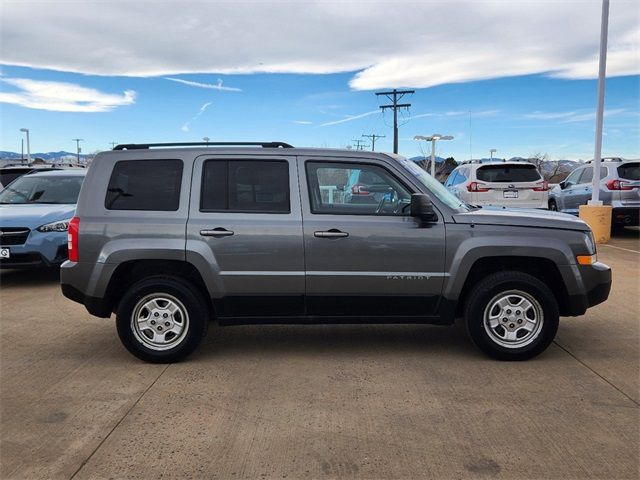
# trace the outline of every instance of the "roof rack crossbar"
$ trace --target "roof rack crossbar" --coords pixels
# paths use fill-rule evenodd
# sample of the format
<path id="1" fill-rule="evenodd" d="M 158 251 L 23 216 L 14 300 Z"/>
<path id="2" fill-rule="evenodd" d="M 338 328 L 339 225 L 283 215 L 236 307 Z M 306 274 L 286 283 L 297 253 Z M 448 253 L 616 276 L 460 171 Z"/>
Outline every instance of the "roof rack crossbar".
<path id="1" fill-rule="evenodd" d="M 181 147 L 204 146 L 259 146 L 263 148 L 293 148 L 292 145 L 282 142 L 184 142 L 180 143 L 160 143 L 138 144 L 120 144 L 115 146 L 112 150 L 135 150 L 148 149 L 154 147 Z"/>

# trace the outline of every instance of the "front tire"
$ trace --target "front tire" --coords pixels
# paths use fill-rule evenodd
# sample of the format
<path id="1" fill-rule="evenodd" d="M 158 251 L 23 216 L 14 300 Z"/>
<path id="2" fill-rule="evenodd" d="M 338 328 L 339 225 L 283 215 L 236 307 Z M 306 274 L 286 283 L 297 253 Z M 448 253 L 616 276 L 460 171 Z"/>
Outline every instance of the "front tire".
<path id="1" fill-rule="evenodd" d="M 557 204 L 555 200 L 549 200 L 548 206 L 548 210 L 553 211 L 558 211 L 558 209 Z"/>
<path id="2" fill-rule="evenodd" d="M 194 351 L 206 333 L 209 321 L 209 310 L 202 296 L 195 286 L 183 279 L 163 276 L 154 276 L 139 281 L 131 286 L 121 300 L 117 310 L 116 323 L 118 334 L 125 348 L 136 357 L 151 363 L 171 363 L 181 360 Z"/>
<path id="3" fill-rule="evenodd" d="M 557 302 L 551 290 L 542 282 L 532 275 L 515 271 L 506 271 L 489 275 L 473 287 L 466 303 L 465 318 L 468 332 L 474 344 L 494 359 L 516 361 L 530 359 L 542 353 L 554 339 L 559 325 L 559 312 Z"/>

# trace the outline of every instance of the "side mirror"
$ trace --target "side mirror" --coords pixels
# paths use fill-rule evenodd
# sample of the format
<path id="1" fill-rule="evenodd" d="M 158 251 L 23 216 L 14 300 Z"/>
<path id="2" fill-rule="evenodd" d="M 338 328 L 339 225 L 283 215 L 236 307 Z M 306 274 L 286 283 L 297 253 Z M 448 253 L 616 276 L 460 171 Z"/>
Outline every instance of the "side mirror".
<path id="1" fill-rule="evenodd" d="M 559 183 L 559 185 L 561 189 L 565 189 L 567 185 L 565 181 L 563 181 Z"/>
<path id="2" fill-rule="evenodd" d="M 438 216 L 434 210 L 431 200 L 424 194 L 411 194 L 410 215 L 426 222 L 437 222 Z"/>

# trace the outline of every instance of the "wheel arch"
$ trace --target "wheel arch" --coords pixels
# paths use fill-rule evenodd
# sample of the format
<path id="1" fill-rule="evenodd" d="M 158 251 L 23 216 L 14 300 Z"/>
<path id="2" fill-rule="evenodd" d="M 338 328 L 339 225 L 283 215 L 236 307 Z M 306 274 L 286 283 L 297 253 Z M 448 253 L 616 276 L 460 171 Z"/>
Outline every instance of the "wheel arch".
<path id="1" fill-rule="evenodd" d="M 150 259 L 136 260 L 126 261 L 119 264 L 112 274 L 107 287 L 105 296 L 112 312 L 116 311 L 120 301 L 129 287 L 138 281 L 153 276 L 167 276 L 186 280 L 196 287 L 207 303 L 211 311 L 215 316 L 215 309 L 210 295 L 200 272 L 193 264 L 180 260 Z"/>

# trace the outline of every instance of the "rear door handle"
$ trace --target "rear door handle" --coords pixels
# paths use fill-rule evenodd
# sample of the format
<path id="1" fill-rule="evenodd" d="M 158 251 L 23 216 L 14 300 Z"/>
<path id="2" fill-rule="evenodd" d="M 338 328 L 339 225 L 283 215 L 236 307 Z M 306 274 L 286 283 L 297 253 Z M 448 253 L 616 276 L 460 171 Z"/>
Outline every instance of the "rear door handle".
<path id="1" fill-rule="evenodd" d="M 347 237 L 350 235 L 346 232 L 343 232 L 337 229 L 331 229 L 327 231 L 318 231 L 314 232 L 314 236 L 318 238 L 330 238 Z"/>
<path id="2" fill-rule="evenodd" d="M 206 229 L 200 230 L 200 236 L 221 237 L 230 236 L 234 235 L 234 232 L 221 227 L 216 227 L 218 228 L 210 229 Z"/>

